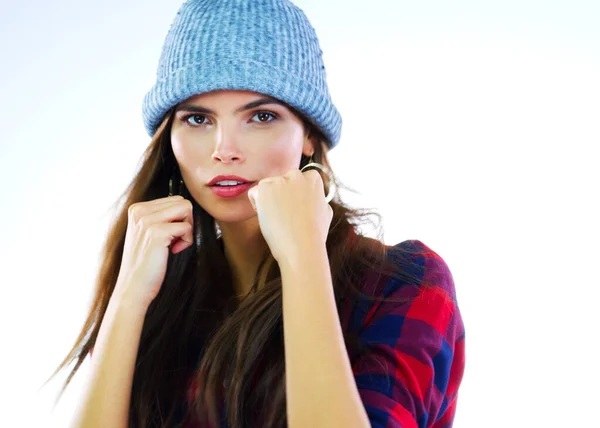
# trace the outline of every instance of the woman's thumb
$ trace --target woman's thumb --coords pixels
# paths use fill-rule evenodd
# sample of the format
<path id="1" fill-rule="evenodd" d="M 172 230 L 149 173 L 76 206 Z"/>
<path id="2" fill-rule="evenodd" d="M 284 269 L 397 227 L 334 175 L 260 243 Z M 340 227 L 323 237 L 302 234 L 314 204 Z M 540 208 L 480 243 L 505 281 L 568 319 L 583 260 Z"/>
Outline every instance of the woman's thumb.
<path id="1" fill-rule="evenodd" d="M 248 190 L 248 197 L 252 205 L 254 210 L 257 211 L 256 202 L 256 201 L 258 194 L 257 195 L 258 190 L 258 186 L 254 186 Z"/>

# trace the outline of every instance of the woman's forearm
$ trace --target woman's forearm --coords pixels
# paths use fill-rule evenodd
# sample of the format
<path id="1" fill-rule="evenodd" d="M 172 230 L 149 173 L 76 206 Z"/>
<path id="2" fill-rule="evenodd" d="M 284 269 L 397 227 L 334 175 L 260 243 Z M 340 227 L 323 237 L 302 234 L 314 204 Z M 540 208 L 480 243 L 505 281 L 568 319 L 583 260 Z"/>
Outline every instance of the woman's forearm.
<path id="1" fill-rule="evenodd" d="M 135 302 L 130 301 L 122 296 L 113 294 L 109 303 L 98 334 L 91 360 L 90 374 L 72 424 L 70 428 L 96 428 L 105 427 L 124 428 L 128 426 L 129 409 L 133 377 L 140 339 L 147 308 Z"/>
<path id="2" fill-rule="evenodd" d="M 280 263 L 283 293 L 283 315 L 286 373 L 286 384 L 288 423 L 290 428 L 301 427 L 333 427 L 362 428 L 370 425 L 355 382 L 345 344 L 336 306 L 328 257 L 325 249 L 316 245 L 303 252 L 303 259 Z"/>

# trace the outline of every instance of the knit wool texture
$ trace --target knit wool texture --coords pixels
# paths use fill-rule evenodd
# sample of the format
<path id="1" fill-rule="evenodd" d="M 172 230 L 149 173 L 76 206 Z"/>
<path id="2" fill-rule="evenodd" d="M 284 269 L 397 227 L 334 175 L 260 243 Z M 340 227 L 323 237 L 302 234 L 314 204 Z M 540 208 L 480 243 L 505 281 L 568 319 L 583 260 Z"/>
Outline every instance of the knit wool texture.
<path id="1" fill-rule="evenodd" d="M 157 80 L 143 100 L 143 121 L 148 134 L 152 137 L 165 114 L 170 108 L 192 96 L 217 90 L 246 90 L 268 95 L 284 102 L 296 109 L 321 130 L 328 140 L 329 150 L 338 145 L 341 133 L 342 119 L 330 96 L 326 80 L 326 71 L 319 42 L 315 31 L 303 11 L 288 0 L 188 0 L 180 8 L 167 34 L 158 65 Z"/>

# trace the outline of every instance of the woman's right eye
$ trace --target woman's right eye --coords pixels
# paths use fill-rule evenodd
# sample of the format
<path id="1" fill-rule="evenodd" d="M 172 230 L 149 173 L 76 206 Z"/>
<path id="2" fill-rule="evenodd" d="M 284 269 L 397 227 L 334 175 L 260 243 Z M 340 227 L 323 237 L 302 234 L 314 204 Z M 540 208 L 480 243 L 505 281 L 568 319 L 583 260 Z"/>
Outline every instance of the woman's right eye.
<path id="1" fill-rule="evenodd" d="M 206 120 L 206 116 L 197 114 L 191 114 L 193 115 L 188 115 L 183 117 L 182 120 L 187 126 L 196 127 L 200 126 L 205 124 Z M 193 118 L 193 121 L 189 120 Z"/>

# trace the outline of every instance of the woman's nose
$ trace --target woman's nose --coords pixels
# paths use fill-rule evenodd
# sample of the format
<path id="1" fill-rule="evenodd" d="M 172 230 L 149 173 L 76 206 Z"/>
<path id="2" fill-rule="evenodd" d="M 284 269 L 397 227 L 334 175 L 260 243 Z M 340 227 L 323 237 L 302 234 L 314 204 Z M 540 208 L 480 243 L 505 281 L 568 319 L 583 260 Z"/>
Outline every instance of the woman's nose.
<path id="1" fill-rule="evenodd" d="M 229 163 L 235 161 L 239 161 L 243 159 L 243 155 L 238 144 L 237 145 L 235 134 L 231 132 L 226 132 L 221 128 L 215 135 L 216 140 L 215 144 L 215 148 L 212 155 L 212 159 L 225 163 Z"/>

